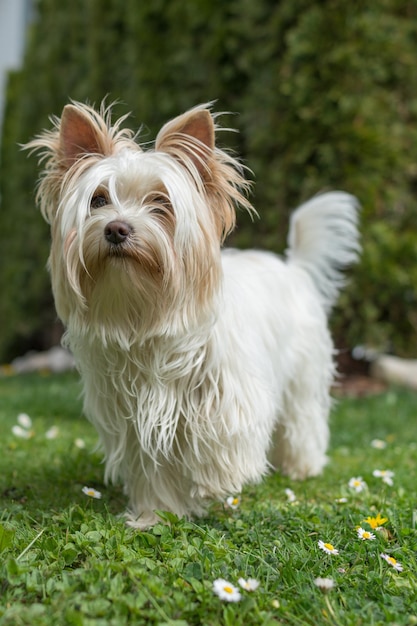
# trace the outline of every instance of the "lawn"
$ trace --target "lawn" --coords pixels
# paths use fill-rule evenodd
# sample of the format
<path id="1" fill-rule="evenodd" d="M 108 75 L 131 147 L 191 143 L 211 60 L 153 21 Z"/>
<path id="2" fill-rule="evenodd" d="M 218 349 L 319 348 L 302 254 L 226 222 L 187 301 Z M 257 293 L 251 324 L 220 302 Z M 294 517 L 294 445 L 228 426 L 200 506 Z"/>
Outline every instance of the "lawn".
<path id="1" fill-rule="evenodd" d="M 128 530 L 120 514 L 127 503 L 120 487 L 107 487 L 102 483 L 103 468 L 93 429 L 82 417 L 79 384 L 75 374 L 56 376 L 5 377 L 0 379 L 0 416 L 3 434 L 0 461 L 0 538 L 1 566 L 0 625 L 63 625 L 98 626 L 138 624 L 182 626 L 191 625 L 342 625 L 417 624 L 417 509 L 416 486 L 417 454 L 417 394 L 393 388 L 374 397 L 338 400 L 332 415 L 332 440 L 329 465 L 322 476 L 298 484 L 278 475 L 268 476 L 261 485 L 246 488 L 235 507 L 215 502 L 204 519 L 188 521 L 161 512 L 162 522 L 145 533 Z M 213 592 L 213 582 L 219 579 L 227 580 L 229 589 L 224 600 Z M 240 578 L 258 580 L 259 586 L 251 591 L 239 587 Z M 315 581 L 318 577 L 332 580 L 333 588 L 324 591 Z M 84 494 L 85 485 L 101 493 L 100 499 Z M 31 417 L 31 424 L 20 416 L 23 412 Z M 358 528 L 362 528 L 366 538 L 358 537 Z M 236 599 L 232 588 L 240 589 Z"/>

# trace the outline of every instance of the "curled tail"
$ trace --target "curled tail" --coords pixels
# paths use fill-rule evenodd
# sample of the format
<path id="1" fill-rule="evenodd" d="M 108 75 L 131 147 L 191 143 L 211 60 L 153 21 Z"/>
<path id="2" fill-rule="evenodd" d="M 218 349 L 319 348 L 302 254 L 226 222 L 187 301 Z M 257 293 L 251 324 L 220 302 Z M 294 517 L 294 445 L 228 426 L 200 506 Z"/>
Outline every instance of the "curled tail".
<path id="1" fill-rule="evenodd" d="M 303 268 L 311 277 L 322 298 L 325 309 L 328 313 L 334 304 L 344 283 L 343 270 L 356 261 L 360 250 L 358 227 L 358 219 L 359 203 L 355 197 L 343 192 L 330 192 L 315 197 L 299 207 L 291 216 L 288 240 L 287 258 L 289 262 Z"/>

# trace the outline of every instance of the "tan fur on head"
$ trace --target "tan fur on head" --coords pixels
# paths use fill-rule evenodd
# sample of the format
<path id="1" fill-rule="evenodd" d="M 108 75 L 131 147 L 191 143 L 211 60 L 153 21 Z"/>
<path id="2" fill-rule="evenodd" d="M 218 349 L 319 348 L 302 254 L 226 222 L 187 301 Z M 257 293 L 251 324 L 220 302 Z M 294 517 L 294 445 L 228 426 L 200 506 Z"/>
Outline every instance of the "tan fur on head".
<path id="1" fill-rule="evenodd" d="M 50 118 L 54 128 L 50 130 L 46 130 L 23 147 L 33 152 L 40 151 L 39 163 L 44 164 L 44 170 L 39 186 L 37 196 L 43 216 L 50 223 L 57 208 L 60 193 L 64 182 L 67 178 L 81 173 L 98 159 L 111 154 L 127 145 L 138 147 L 133 140 L 134 134 L 130 129 L 122 129 L 121 125 L 129 115 L 124 115 L 112 125 L 111 120 L 112 106 L 106 106 L 103 100 L 99 113 L 87 104 L 75 102 L 64 107 L 61 118 L 54 116 Z"/>
<path id="2" fill-rule="evenodd" d="M 31 151 L 41 151 L 39 162 L 46 164 L 37 195 L 42 213 L 48 222 L 52 221 L 62 186 L 66 179 L 80 174 L 99 159 L 109 156 L 126 147 L 141 150 L 141 146 L 135 142 L 133 130 L 120 127 L 129 115 L 124 115 L 112 125 L 111 119 L 112 107 L 102 104 L 99 112 L 87 104 L 75 102 L 64 107 L 61 118 L 53 117 L 54 130 L 44 132 L 23 147 Z M 251 185 L 242 175 L 242 168 L 235 159 L 215 146 L 215 132 L 217 127 L 207 105 L 201 105 L 165 124 L 156 138 L 154 150 L 166 152 L 183 163 L 189 170 L 198 185 L 202 183 L 212 205 L 218 233 L 222 241 L 235 226 L 235 204 L 240 205 L 251 212 L 256 213 L 245 195 Z"/>
<path id="3" fill-rule="evenodd" d="M 195 319 L 201 315 L 219 280 L 218 271 L 220 244 L 234 226 L 236 204 L 253 211 L 245 195 L 249 185 L 242 175 L 242 168 L 235 159 L 215 145 L 216 126 L 214 118 L 207 105 L 196 107 L 164 125 L 157 136 L 154 149 L 144 149 L 137 142 L 133 131 L 121 127 L 127 115 L 112 123 L 111 108 L 102 104 L 99 112 L 87 105 L 75 102 L 64 107 L 61 119 L 53 118 L 54 129 L 43 133 L 28 144 L 25 148 L 41 152 L 40 161 L 45 165 L 38 191 L 38 200 L 45 219 L 50 222 L 53 241 L 50 258 L 52 281 L 58 313 L 66 323 L 72 317 L 89 324 L 98 313 L 98 305 L 103 309 L 102 276 L 110 276 L 113 261 L 105 259 L 106 248 L 102 233 L 107 220 L 123 218 L 133 225 L 132 234 L 122 248 L 125 270 L 118 289 L 128 275 L 129 281 L 137 284 L 134 297 L 130 294 L 125 312 L 126 333 L 132 336 L 135 310 L 140 310 L 142 327 L 169 317 L 167 309 L 175 310 L 175 316 Z M 192 300 L 185 313 L 187 299 L 184 295 L 184 276 L 194 284 Z M 106 205 L 99 210 L 89 205 L 98 194 Z M 179 315 L 178 300 L 183 300 L 184 312 Z"/>
<path id="4" fill-rule="evenodd" d="M 218 235 L 221 241 L 232 231 L 235 225 L 235 204 L 240 205 L 252 213 L 256 212 L 241 191 L 247 192 L 250 187 L 250 183 L 242 177 L 242 169 L 238 162 L 229 155 L 215 146 L 215 134 L 218 129 L 213 116 L 204 105 L 194 108 L 164 125 L 157 137 L 155 144 L 155 149 L 165 151 L 179 160 L 188 168 L 199 185 L 203 184 L 209 204 L 212 208 L 217 228 Z"/>

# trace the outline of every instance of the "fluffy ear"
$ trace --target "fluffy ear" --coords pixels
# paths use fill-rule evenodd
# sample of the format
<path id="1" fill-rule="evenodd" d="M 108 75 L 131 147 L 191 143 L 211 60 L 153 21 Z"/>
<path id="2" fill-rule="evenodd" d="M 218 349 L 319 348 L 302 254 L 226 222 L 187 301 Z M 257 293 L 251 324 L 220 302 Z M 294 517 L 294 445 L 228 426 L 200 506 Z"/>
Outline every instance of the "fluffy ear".
<path id="1" fill-rule="evenodd" d="M 81 157 L 86 154 L 102 154 L 102 150 L 93 121 L 83 110 L 73 105 L 65 105 L 61 119 L 59 134 L 59 149 L 63 164 L 68 168 Z"/>
<path id="2" fill-rule="evenodd" d="M 209 168 L 209 160 L 215 145 L 215 129 L 212 116 L 207 109 L 197 108 L 177 117 L 164 125 L 158 134 L 155 143 L 155 149 L 166 152 L 171 154 L 180 160 L 190 160 L 196 168 L 200 175 L 204 177 L 207 173 Z"/>

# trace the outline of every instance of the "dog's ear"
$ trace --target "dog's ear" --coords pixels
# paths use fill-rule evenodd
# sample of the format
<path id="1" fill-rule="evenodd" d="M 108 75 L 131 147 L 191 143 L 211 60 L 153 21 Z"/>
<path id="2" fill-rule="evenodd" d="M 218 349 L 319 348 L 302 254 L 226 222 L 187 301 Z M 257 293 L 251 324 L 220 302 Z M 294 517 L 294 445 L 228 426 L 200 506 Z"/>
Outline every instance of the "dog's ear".
<path id="1" fill-rule="evenodd" d="M 65 105 L 62 115 L 59 132 L 59 150 L 63 165 L 67 168 L 71 167 L 81 157 L 87 154 L 102 154 L 102 150 L 95 125 L 91 117 L 83 110 L 73 105 Z"/>
<path id="2" fill-rule="evenodd" d="M 215 146 L 215 129 L 212 116 L 207 109 L 196 108 L 177 117 L 164 125 L 158 134 L 155 143 L 155 149 L 169 153 L 181 161 L 185 162 L 190 160 L 196 168 L 200 175 L 204 178 L 209 170 L 209 161 Z"/>

